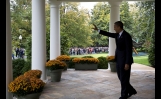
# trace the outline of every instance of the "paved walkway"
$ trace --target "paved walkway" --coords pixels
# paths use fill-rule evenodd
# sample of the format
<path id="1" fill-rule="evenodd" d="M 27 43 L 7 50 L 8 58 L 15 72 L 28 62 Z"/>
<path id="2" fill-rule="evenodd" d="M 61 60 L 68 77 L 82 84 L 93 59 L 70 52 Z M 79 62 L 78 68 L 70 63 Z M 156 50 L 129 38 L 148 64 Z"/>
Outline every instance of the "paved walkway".
<path id="1" fill-rule="evenodd" d="M 93 71 L 81 71 L 73 69 L 68 69 L 67 71 L 63 71 L 61 81 L 59 82 L 50 82 L 50 77 L 48 77 L 49 79 L 40 97 L 40 99 L 119 99 L 120 95 L 120 83 L 117 77 L 117 74 L 106 69 L 100 69 Z M 130 99 L 155 99 L 155 69 L 147 66 L 134 63 L 132 66 L 131 77 L 131 81 L 130 81 L 133 86 L 137 91 L 137 94 L 129 98 Z"/>

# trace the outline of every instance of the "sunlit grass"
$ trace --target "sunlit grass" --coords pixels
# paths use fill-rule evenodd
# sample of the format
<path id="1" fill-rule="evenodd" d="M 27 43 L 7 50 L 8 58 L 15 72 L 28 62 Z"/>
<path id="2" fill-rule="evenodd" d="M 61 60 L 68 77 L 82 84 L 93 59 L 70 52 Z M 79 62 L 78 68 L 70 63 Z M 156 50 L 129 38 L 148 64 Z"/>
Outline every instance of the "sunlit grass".
<path id="1" fill-rule="evenodd" d="M 150 66 L 150 64 L 148 60 L 148 55 L 144 56 L 137 56 L 133 57 L 134 59 L 134 63 L 137 63 L 145 65 Z"/>

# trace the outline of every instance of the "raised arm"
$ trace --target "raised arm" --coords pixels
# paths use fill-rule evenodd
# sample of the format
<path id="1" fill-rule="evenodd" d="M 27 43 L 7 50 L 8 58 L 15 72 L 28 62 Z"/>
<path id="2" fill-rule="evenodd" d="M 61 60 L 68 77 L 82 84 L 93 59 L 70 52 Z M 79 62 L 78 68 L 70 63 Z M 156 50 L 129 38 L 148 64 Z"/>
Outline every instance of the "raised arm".
<path id="1" fill-rule="evenodd" d="M 108 36 L 114 38 L 116 38 L 118 34 L 114 33 L 107 32 L 102 30 L 101 30 L 100 29 L 99 34 L 105 35 L 103 36 Z"/>
<path id="2" fill-rule="evenodd" d="M 113 37 L 111 38 L 116 38 L 118 34 L 114 33 L 107 32 L 102 30 L 99 30 L 95 24 L 94 25 L 93 23 L 94 27 L 93 29 L 98 31 L 99 33 L 100 34 L 106 36 Z"/>

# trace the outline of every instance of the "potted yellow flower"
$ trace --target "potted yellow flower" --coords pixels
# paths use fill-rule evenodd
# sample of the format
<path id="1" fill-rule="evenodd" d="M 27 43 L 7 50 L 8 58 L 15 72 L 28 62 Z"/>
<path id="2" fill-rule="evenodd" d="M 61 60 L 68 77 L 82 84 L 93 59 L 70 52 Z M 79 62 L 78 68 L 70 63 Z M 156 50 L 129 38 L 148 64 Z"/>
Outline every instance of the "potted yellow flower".
<path id="1" fill-rule="evenodd" d="M 70 60 L 70 56 L 66 55 L 61 55 L 59 56 L 55 59 L 62 61 L 69 61 Z"/>
<path id="2" fill-rule="evenodd" d="M 42 71 L 40 70 L 30 70 L 26 72 L 25 71 L 24 76 L 29 76 L 39 78 L 41 77 Z"/>
<path id="3" fill-rule="evenodd" d="M 116 72 L 116 65 L 115 56 L 107 56 L 108 64 L 110 66 L 111 72 Z"/>
<path id="4" fill-rule="evenodd" d="M 97 70 L 97 63 L 100 61 L 96 58 L 75 58 L 72 60 L 75 64 L 75 69 L 78 70 L 86 69 L 87 70 Z"/>
<path id="5" fill-rule="evenodd" d="M 68 63 L 70 60 L 71 59 L 70 56 L 66 55 L 61 55 L 59 56 L 55 59 L 62 61 L 66 63 L 67 65 L 64 69 L 65 70 L 67 70 L 68 67 Z"/>
<path id="6" fill-rule="evenodd" d="M 19 76 L 13 80 L 13 81 L 9 83 L 8 88 L 9 88 L 9 92 L 13 93 L 14 96 L 18 99 L 39 99 L 39 97 L 41 94 L 41 93 L 43 90 L 45 83 L 40 79 L 35 77 L 29 76 L 19 75 L 21 76 Z"/>
<path id="7" fill-rule="evenodd" d="M 46 68 L 50 71 L 51 81 L 56 81 L 56 82 L 60 81 L 62 73 L 62 72 L 66 66 L 67 66 L 65 62 L 55 59 L 51 60 L 50 59 L 47 63 L 46 61 Z"/>
<path id="8" fill-rule="evenodd" d="M 108 63 L 109 62 L 115 62 L 115 56 L 107 56 Z"/>

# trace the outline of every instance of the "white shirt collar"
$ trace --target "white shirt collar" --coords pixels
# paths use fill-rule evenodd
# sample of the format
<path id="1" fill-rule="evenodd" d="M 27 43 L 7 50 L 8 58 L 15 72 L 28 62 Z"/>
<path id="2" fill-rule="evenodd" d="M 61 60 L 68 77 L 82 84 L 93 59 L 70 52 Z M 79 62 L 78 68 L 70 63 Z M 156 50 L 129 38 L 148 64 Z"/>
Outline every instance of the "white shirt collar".
<path id="1" fill-rule="evenodd" d="M 123 29 L 119 34 L 119 36 L 121 36 L 123 32 Z"/>

